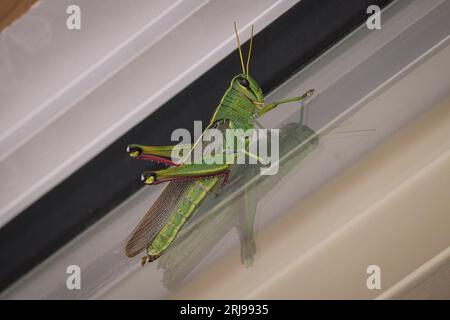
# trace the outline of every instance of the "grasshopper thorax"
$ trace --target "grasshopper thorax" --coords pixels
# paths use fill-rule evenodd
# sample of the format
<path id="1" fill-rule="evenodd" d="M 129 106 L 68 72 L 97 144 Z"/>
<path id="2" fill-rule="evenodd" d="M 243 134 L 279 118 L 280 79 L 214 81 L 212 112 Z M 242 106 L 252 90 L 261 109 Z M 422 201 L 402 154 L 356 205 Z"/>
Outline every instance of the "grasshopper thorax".
<path id="1" fill-rule="evenodd" d="M 225 93 L 211 121 L 213 123 L 219 120 L 228 120 L 232 127 L 246 130 L 252 128 L 253 128 L 253 120 L 264 103 L 264 98 L 262 90 L 256 81 L 246 74 L 239 74 L 233 78 L 228 89 Z"/>

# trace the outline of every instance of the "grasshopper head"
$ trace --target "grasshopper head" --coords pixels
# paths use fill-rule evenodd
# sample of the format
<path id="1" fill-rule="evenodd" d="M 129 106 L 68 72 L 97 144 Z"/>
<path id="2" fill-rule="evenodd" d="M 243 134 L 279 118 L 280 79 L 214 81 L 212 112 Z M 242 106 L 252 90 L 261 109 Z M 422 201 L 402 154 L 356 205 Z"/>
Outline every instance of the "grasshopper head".
<path id="1" fill-rule="evenodd" d="M 252 26 L 250 39 L 249 52 L 248 52 L 246 65 L 244 67 L 244 61 L 238 33 L 236 23 L 235 21 L 234 25 L 237 42 L 242 70 L 242 73 L 233 78 L 231 85 L 233 88 L 242 94 L 247 98 L 258 108 L 264 104 L 264 98 L 262 90 L 259 85 L 254 79 L 250 77 L 249 72 L 249 67 L 251 55 L 253 40 L 253 26 Z"/>
<path id="2" fill-rule="evenodd" d="M 233 78 L 231 85 L 234 89 L 242 94 L 251 101 L 255 104 L 264 104 L 264 96 L 262 90 L 257 82 L 247 74 L 240 74 Z"/>

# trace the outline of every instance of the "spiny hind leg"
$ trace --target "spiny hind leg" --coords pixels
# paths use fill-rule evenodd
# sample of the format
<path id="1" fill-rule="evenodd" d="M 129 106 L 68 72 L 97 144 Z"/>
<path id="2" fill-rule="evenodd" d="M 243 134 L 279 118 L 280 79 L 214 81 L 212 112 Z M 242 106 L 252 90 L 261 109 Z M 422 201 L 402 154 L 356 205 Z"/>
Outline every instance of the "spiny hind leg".
<path id="1" fill-rule="evenodd" d="M 226 183 L 229 173 L 229 164 L 213 164 L 209 165 L 203 164 L 182 164 L 175 167 L 171 167 L 166 169 L 144 172 L 141 177 L 143 182 L 148 185 L 154 184 L 158 184 L 164 182 L 175 180 L 181 181 L 185 180 L 189 180 L 219 176 L 223 176 Z"/>
<path id="2" fill-rule="evenodd" d="M 131 144 L 127 146 L 127 152 L 131 158 L 141 160 L 147 160 L 159 163 L 163 163 L 170 166 L 174 166 L 178 165 L 177 162 L 181 160 L 184 154 L 189 151 L 192 146 L 191 144 L 180 144 L 169 146 L 145 146 L 137 144 Z M 174 151 L 173 149 L 178 148 Z"/>

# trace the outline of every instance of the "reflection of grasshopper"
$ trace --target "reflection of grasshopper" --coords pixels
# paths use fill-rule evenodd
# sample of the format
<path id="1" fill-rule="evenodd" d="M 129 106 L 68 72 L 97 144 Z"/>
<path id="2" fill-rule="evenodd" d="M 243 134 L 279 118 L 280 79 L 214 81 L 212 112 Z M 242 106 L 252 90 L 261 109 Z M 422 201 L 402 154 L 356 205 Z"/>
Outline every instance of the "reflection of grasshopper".
<path id="1" fill-rule="evenodd" d="M 145 249 L 147 254 L 142 258 L 142 263 L 155 260 L 168 248 L 191 215 L 197 210 L 201 203 L 211 191 L 218 187 L 222 178 L 226 180 L 230 172 L 231 164 L 209 164 L 205 163 L 195 164 L 182 163 L 178 165 L 169 159 L 172 153 L 173 146 L 156 147 L 136 145 L 130 145 L 127 150 L 132 158 L 142 159 L 163 162 L 170 166 L 165 169 L 143 173 L 142 178 L 146 184 L 157 184 L 162 182 L 171 181 L 137 226 L 130 236 L 126 244 L 125 252 L 130 258 Z M 206 130 L 210 128 L 224 129 L 241 129 L 245 131 L 253 128 L 253 119 L 261 116 L 282 104 L 295 101 L 301 101 L 312 95 L 313 90 L 309 90 L 304 95 L 267 104 L 264 103 L 264 97 L 261 89 L 257 82 L 249 76 L 249 65 L 251 53 L 253 34 L 253 27 L 246 67 L 245 67 L 236 27 L 235 26 L 242 69 L 242 73 L 232 79 L 229 87 L 222 98 Z M 230 150 L 235 154 L 242 152 L 250 156 L 258 157 L 249 153 L 248 148 L 251 139 L 248 139 L 244 145 L 243 150 Z M 199 139 L 192 148 L 201 140 Z"/>
<path id="2" fill-rule="evenodd" d="M 280 128 L 280 168 L 278 173 L 272 176 L 260 175 L 258 167 L 249 165 L 237 167 L 232 174 L 232 182 L 224 187 L 219 197 L 206 202 L 193 220 L 186 227 L 159 262 L 158 267 L 165 269 L 163 283 L 169 288 L 179 285 L 183 280 L 200 262 L 205 255 L 236 225 L 241 244 L 241 261 L 247 266 L 252 264 L 256 248 L 253 235 L 256 210 L 259 201 L 275 187 L 277 183 L 297 165 L 301 162 L 304 157 L 317 146 L 318 136 L 314 131 L 302 124 L 292 123 Z"/>

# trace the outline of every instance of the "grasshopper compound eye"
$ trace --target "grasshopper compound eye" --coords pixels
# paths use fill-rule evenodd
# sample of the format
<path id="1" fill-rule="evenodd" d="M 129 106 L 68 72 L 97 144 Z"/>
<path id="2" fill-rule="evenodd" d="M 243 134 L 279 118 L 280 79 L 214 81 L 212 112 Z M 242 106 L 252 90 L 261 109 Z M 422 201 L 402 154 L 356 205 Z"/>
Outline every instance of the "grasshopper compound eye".
<path id="1" fill-rule="evenodd" d="M 238 82 L 244 87 L 248 88 L 250 84 L 249 84 L 248 80 L 242 77 L 240 77 L 239 79 L 238 77 Z"/>

